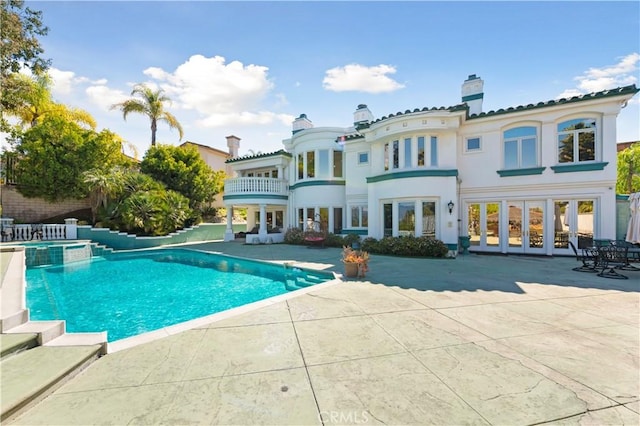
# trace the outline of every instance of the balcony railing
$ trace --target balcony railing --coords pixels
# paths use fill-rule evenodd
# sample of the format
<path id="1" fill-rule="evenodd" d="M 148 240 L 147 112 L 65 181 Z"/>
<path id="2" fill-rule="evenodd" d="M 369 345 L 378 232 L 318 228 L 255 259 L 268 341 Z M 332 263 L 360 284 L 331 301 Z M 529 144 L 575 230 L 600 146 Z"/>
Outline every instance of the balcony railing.
<path id="1" fill-rule="evenodd" d="M 233 178 L 225 180 L 224 191 L 225 195 L 250 194 L 254 194 L 258 195 L 263 194 L 288 195 L 288 181 L 283 179 L 252 177 L 241 177 L 239 178 Z"/>

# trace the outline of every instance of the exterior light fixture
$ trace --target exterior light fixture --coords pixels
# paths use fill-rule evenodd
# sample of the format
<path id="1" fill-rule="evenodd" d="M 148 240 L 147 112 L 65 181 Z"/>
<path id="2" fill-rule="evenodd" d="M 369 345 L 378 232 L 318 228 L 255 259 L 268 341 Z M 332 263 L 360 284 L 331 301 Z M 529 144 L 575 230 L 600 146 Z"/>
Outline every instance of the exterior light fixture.
<path id="1" fill-rule="evenodd" d="M 453 209 L 454 207 L 454 203 L 453 201 L 449 201 L 448 205 L 447 203 L 448 209 L 450 214 L 452 214 Z"/>

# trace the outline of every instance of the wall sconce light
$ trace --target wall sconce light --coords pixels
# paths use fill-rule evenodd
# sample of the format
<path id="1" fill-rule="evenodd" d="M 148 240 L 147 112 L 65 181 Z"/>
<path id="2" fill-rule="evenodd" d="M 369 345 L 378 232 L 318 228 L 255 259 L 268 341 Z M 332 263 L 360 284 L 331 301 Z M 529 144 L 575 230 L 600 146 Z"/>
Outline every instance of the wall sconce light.
<path id="1" fill-rule="evenodd" d="M 447 203 L 448 209 L 450 214 L 452 214 L 453 209 L 454 207 L 454 203 L 453 201 L 449 201 L 448 205 Z"/>

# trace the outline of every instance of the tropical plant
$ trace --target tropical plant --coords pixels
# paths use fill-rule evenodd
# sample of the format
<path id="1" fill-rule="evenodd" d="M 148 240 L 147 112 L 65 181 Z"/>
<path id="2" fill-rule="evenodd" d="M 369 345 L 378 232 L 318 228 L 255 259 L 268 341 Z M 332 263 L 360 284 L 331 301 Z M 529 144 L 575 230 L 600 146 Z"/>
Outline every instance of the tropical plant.
<path id="1" fill-rule="evenodd" d="M 107 170 L 99 168 L 95 168 L 82 173 L 83 182 L 87 185 L 87 188 L 90 192 L 90 198 L 93 221 L 96 222 L 98 212 L 99 208 L 107 209 L 110 200 L 114 200 L 119 193 L 121 193 L 124 186 L 124 179 L 122 170 L 118 168 Z"/>
<path id="2" fill-rule="evenodd" d="M 10 79 L 16 81 L 16 87 L 21 87 L 16 96 L 21 100 L 9 114 L 18 118 L 22 127 L 32 127 L 36 125 L 46 116 L 57 116 L 80 125 L 84 125 L 95 130 L 96 123 L 93 117 L 87 112 L 81 109 L 69 107 L 63 104 L 54 102 L 51 92 L 51 78 L 45 74 L 37 75 L 32 77 L 22 74 L 14 74 Z"/>
<path id="3" fill-rule="evenodd" d="M 169 127 L 178 131 L 181 140 L 183 136 L 183 130 L 181 125 L 176 118 L 172 114 L 165 110 L 164 104 L 171 101 L 170 98 L 163 94 L 163 89 L 154 90 L 144 84 L 136 84 L 130 94 L 135 97 L 113 105 L 112 104 L 111 109 L 120 109 L 125 120 L 130 113 L 146 115 L 150 119 L 151 125 L 151 145 L 156 146 L 156 134 L 158 121 L 165 122 Z"/>
<path id="4" fill-rule="evenodd" d="M 630 194 L 636 192 L 640 192 L 640 142 L 635 142 L 625 149 L 619 152 L 617 158 L 617 175 L 616 192 L 620 194 Z"/>
<path id="5" fill-rule="evenodd" d="M 179 192 L 189 199 L 191 208 L 200 211 L 210 203 L 214 201 L 216 195 L 222 191 L 225 174 L 221 171 L 214 171 L 204 161 L 195 147 L 191 145 L 187 145 L 178 147 L 160 144 L 148 150 L 140 165 L 141 171 L 161 182 L 169 189 Z"/>

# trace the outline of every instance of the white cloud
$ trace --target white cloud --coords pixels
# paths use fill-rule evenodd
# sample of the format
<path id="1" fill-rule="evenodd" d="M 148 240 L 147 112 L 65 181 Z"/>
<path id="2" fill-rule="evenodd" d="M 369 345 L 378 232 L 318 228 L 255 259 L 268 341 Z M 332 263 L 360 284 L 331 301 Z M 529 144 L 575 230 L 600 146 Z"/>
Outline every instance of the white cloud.
<path id="1" fill-rule="evenodd" d="M 104 85 L 92 85 L 85 90 L 85 92 L 91 102 L 106 111 L 109 110 L 112 105 L 123 101 L 129 97 L 129 96 L 120 90 L 112 89 Z"/>
<path id="2" fill-rule="evenodd" d="M 246 66 L 237 60 L 227 64 L 224 57 L 218 56 L 208 58 L 201 55 L 193 55 L 172 73 L 156 67 L 146 68 L 144 74 L 157 81 L 159 85 L 174 102 L 174 107 L 189 110 L 194 110 L 203 117 L 198 122 L 200 126 L 211 127 L 238 124 L 267 124 L 283 120 L 281 115 L 270 112 L 257 111 L 261 103 L 274 87 L 268 76 L 268 67 L 250 64 Z M 278 105 L 287 100 L 277 96 Z"/>
<path id="3" fill-rule="evenodd" d="M 351 91 L 357 91 L 369 93 L 378 93 L 391 92 L 405 87 L 405 85 L 399 83 L 388 76 L 388 74 L 396 74 L 396 68 L 392 66 L 383 64 L 376 66 L 368 67 L 357 64 L 352 64 L 342 67 L 337 67 L 327 70 L 323 82 L 323 87 L 327 90 L 338 92 Z"/>
<path id="4" fill-rule="evenodd" d="M 577 82 L 577 88 L 567 89 L 556 97 L 560 98 L 566 98 L 586 93 L 596 92 L 608 89 L 634 84 L 637 82 L 637 78 L 634 74 L 638 71 L 640 62 L 640 53 L 632 53 L 620 59 L 617 64 L 600 68 L 590 68 L 582 75 L 574 78 Z"/>

